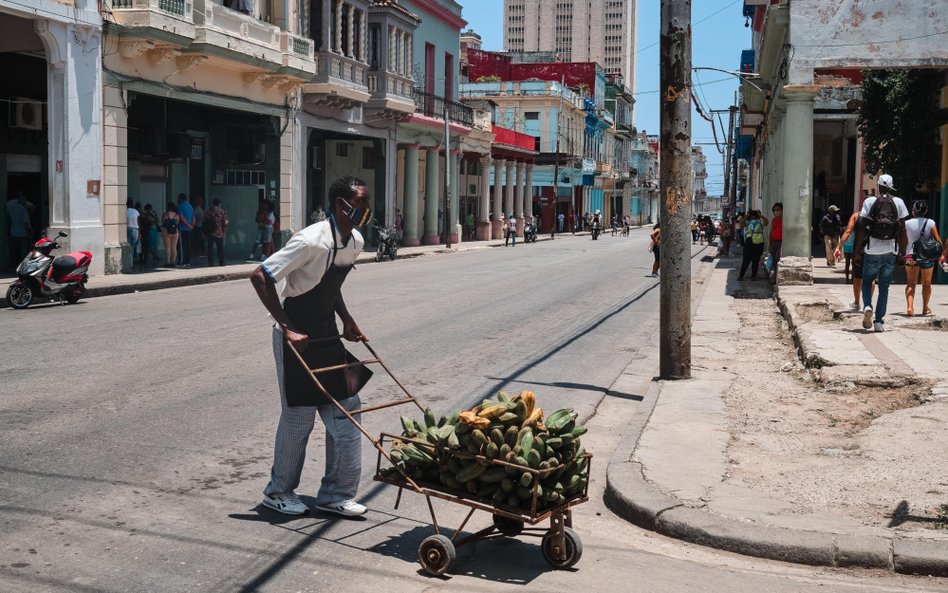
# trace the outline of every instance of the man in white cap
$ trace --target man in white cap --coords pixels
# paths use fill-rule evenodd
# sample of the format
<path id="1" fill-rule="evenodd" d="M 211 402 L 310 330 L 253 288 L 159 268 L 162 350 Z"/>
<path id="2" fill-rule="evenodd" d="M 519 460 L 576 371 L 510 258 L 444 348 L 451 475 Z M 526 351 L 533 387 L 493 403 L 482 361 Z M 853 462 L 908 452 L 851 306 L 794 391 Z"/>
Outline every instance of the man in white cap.
<path id="1" fill-rule="evenodd" d="M 879 196 L 866 198 L 861 211 L 854 251 L 854 260 L 858 266 L 861 262 L 863 273 L 862 295 L 864 308 L 863 328 L 867 330 L 872 329 L 877 332 L 884 332 L 884 320 L 891 277 L 897 262 L 903 262 L 907 249 L 907 237 L 903 220 L 910 215 L 902 199 L 893 195 L 894 187 L 891 175 L 883 174 L 878 178 Z M 878 298 L 875 309 L 872 305 L 872 284 L 875 279 L 879 285 Z"/>
<path id="2" fill-rule="evenodd" d="M 842 232 L 842 221 L 838 213 L 840 209 L 835 205 L 830 205 L 826 214 L 821 220 L 819 226 L 820 233 L 823 235 L 827 265 L 829 267 L 834 268 L 836 263 L 835 256 L 835 250 L 839 244 L 839 240 Z"/>

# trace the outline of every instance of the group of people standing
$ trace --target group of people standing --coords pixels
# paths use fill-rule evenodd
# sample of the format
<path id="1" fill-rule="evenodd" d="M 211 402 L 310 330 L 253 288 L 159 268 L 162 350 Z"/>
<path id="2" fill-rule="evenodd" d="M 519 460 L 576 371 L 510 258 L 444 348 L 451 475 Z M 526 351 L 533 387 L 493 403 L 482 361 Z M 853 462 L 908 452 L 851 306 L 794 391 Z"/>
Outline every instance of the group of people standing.
<path id="1" fill-rule="evenodd" d="M 743 245 L 742 261 L 738 279 L 743 281 L 749 267 L 751 272 L 751 279 L 756 279 L 758 275 L 760 264 L 768 239 L 767 230 L 769 226 L 769 244 L 770 270 L 775 276 L 782 250 L 783 220 L 782 221 L 783 207 L 782 202 L 776 202 L 772 208 L 772 220 L 768 220 L 759 210 L 751 210 L 746 215 L 740 214 L 735 224 L 738 228 L 738 242 Z"/>
<path id="2" fill-rule="evenodd" d="M 192 252 L 208 255 L 208 265 L 213 265 L 215 247 L 217 252 L 218 265 L 225 266 L 223 246 L 229 221 L 219 199 L 213 199 L 211 208 L 204 210 L 202 198 L 197 198 L 193 206 L 185 193 L 180 193 L 176 202 L 169 202 L 160 217 L 149 202 L 144 207 L 130 198 L 127 203 L 127 241 L 131 247 L 133 262 L 147 267 L 150 256 L 156 263 L 158 259 L 159 236 L 164 248 L 165 267 L 191 268 Z"/>

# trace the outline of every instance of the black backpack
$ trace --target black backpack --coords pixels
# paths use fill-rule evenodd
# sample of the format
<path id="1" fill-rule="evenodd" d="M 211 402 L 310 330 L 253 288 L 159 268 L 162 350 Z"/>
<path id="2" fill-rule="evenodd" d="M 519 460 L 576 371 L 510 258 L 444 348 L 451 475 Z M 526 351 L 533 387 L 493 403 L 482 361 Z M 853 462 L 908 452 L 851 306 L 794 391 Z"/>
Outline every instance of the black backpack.
<path id="1" fill-rule="evenodd" d="M 203 227 L 204 234 L 210 236 L 214 234 L 217 230 L 217 221 L 215 217 L 209 216 L 205 216 Z"/>
<path id="2" fill-rule="evenodd" d="M 876 199 L 864 221 L 869 237 L 879 240 L 891 240 L 897 238 L 899 218 L 897 208 L 892 197 L 888 195 L 882 195 Z"/>
<path id="3" fill-rule="evenodd" d="M 925 235 L 928 220 L 926 220 L 922 227 L 920 237 L 913 245 L 913 253 L 916 261 L 925 262 L 933 262 L 938 260 L 942 252 L 943 246 L 930 234 L 927 238 Z"/>

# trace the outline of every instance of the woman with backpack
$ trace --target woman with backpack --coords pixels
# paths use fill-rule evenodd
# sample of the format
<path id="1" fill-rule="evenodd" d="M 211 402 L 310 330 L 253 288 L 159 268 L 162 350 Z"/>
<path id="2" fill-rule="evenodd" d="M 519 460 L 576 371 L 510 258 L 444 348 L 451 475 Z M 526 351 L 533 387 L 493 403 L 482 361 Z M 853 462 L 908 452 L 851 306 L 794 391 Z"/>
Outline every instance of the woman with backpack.
<path id="1" fill-rule="evenodd" d="M 753 210 L 748 214 L 745 226 L 745 238 L 741 268 L 738 279 L 743 281 L 748 267 L 751 266 L 751 278 L 756 279 L 762 254 L 763 254 L 765 241 L 765 234 L 764 227 L 766 223 L 762 221 L 759 211 Z"/>
<path id="2" fill-rule="evenodd" d="M 927 218 L 928 210 L 928 203 L 919 199 L 913 203 L 912 209 L 913 217 L 905 222 L 905 227 L 908 243 L 906 258 L 906 268 L 907 284 L 905 290 L 907 305 L 906 313 L 908 317 L 914 317 L 914 302 L 916 285 L 920 278 L 922 287 L 923 311 L 922 315 L 931 315 L 931 310 L 929 306 L 932 289 L 932 279 L 934 267 L 942 252 L 942 245 L 934 220 Z"/>
<path id="3" fill-rule="evenodd" d="M 178 234 L 178 228 L 179 218 L 177 205 L 172 202 L 168 202 L 166 210 L 162 216 L 161 225 L 162 236 L 165 250 L 166 267 L 174 267 L 177 256 Z"/>

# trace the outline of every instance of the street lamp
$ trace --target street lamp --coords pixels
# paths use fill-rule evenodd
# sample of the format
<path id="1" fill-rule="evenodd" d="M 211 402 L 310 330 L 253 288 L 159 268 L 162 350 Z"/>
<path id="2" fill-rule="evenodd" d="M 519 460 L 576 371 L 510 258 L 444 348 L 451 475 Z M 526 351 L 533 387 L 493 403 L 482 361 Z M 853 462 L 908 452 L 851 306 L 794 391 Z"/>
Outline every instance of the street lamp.
<path id="1" fill-rule="evenodd" d="M 692 67 L 692 71 L 710 70 L 727 74 L 734 76 L 748 83 L 766 97 L 768 94 L 758 85 L 751 81 L 751 79 L 759 79 L 760 75 L 757 73 L 751 73 L 728 70 L 712 67 Z"/>

